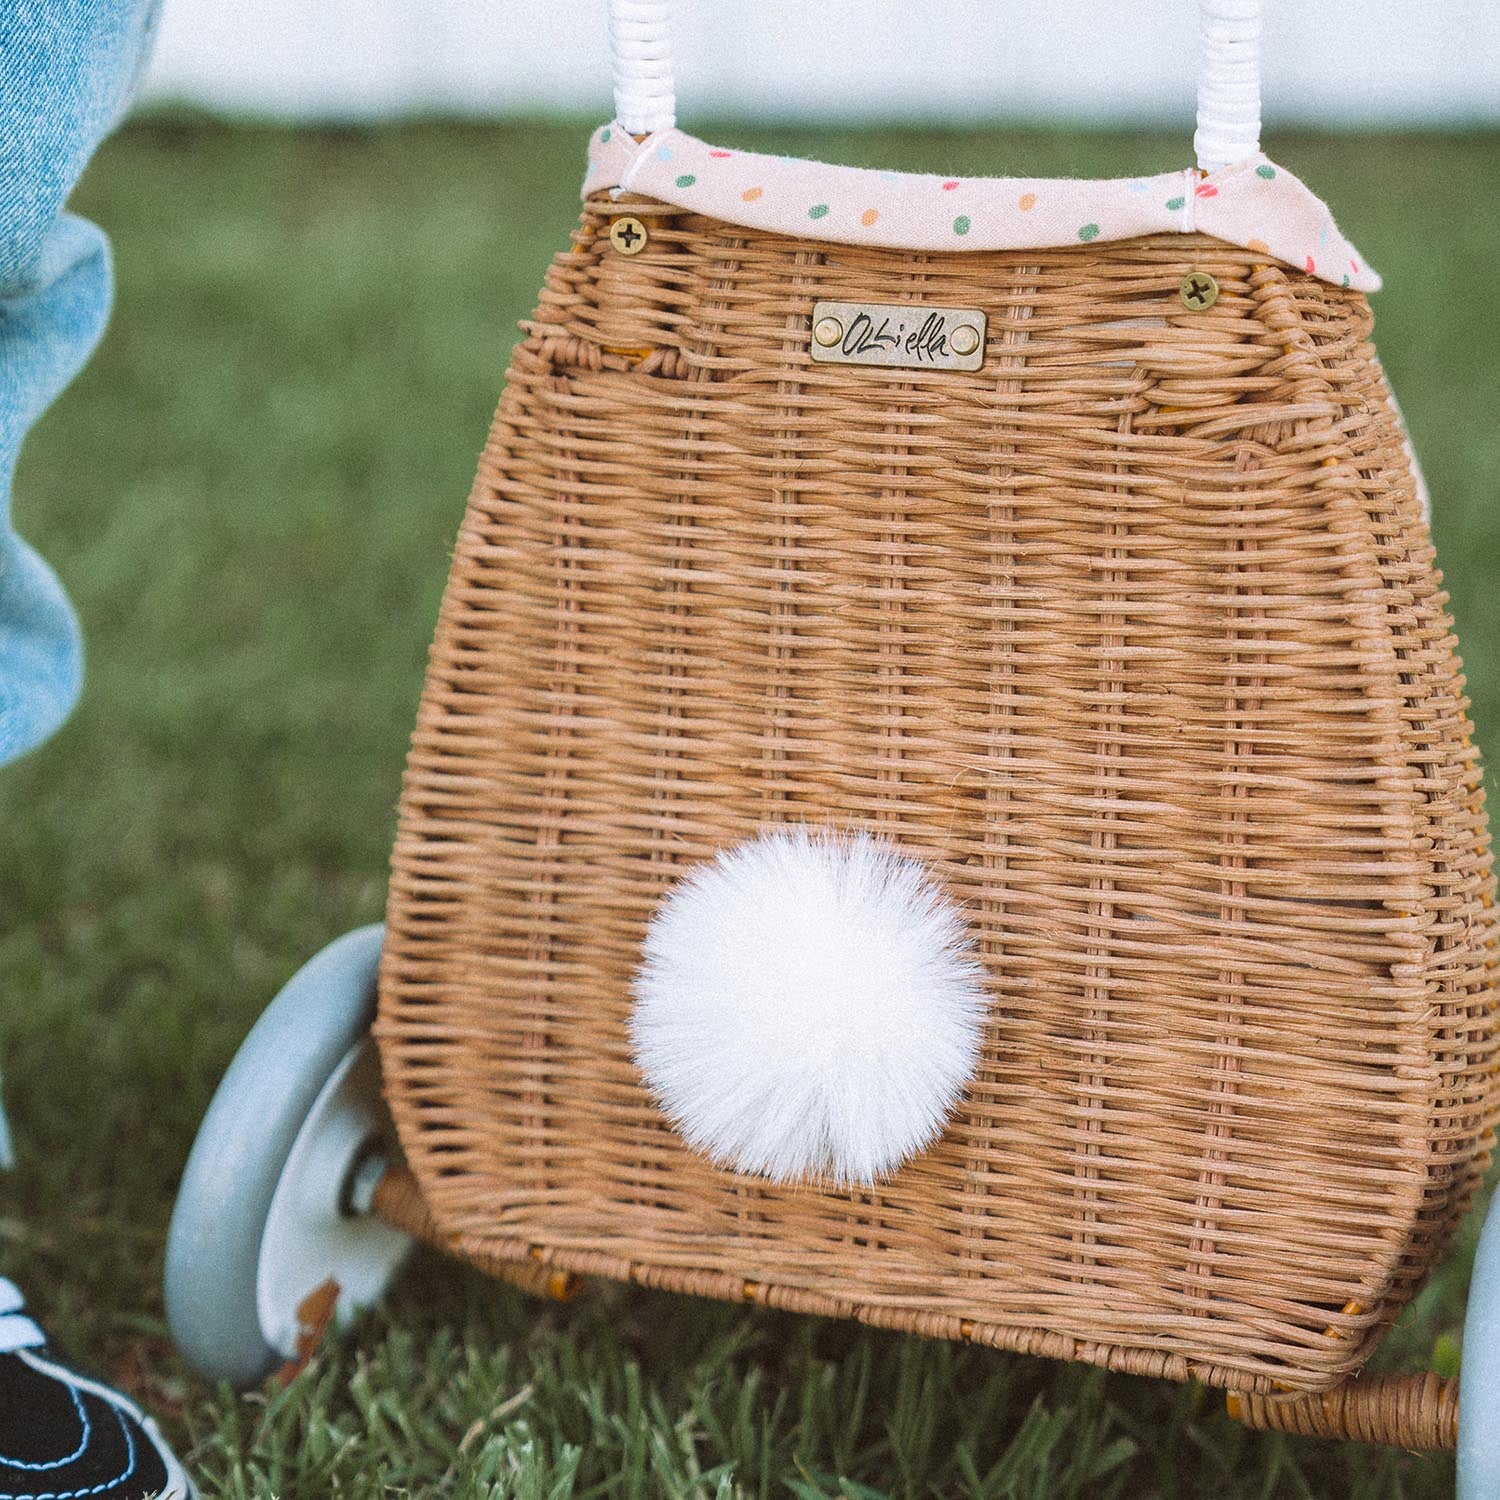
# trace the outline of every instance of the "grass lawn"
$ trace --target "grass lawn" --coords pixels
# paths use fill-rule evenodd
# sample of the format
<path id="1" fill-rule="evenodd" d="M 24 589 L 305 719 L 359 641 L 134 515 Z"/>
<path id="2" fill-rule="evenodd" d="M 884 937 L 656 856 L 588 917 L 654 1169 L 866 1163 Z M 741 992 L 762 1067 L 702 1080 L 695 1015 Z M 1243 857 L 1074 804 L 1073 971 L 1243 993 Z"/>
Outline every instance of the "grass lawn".
<path id="1" fill-rule="evenodd" d="M 83 612 L 92 657 L 85 705 L 57 741 L 0 775 L 0 1046 L 25 1163 L 0 1189 L 0 1272 L 17 1277 L 64 1341 L 154 1405 L 200 1475 L 205 1496 L 769 1496 L 1204 1497 L 1437 1497 L 1452 1493 L 1446 1460 L 1241 1432 L 1213 1393 L 610 1286 L 549 1310 L 432 1255 L 417 1260 L 388 1308 L 285 1391 L 236 1397 L 189 1379 L 165 1339 L 158 1277 L 174 1182 L 215 1082 L 253 1019 L 292 970 L 335 935 L 380 915 L 401 767 L 451 543 L 515 330 L 574 216 L 585 128 L 544 125 L 299 134 L 164 122 L 137 124 L 105 147 L 75 205 L 114 234 L 119 271 L 118 313 L 104 349 L 29 442 L 16 491 L 20 526 L 59 567 Z M 1500 278 L 1494 268 L 1500 136 L 1279 139 L 1272 153 L 1332 198 L 1352 239 L 1388 279 L 1376 302 L 1381 348 L 1428 472 L 1482 740 L 1500 733 Z M 1181 165 L 1186 142 L 1172 137 L 754 131 L 717 132 L 746 146 L 953 172 L 1126 173 Z M 1460 1323 L 1473 1225 L 1463 1247 L 1404 1319 L 1380 1357 L 1420 1368 Z"/>

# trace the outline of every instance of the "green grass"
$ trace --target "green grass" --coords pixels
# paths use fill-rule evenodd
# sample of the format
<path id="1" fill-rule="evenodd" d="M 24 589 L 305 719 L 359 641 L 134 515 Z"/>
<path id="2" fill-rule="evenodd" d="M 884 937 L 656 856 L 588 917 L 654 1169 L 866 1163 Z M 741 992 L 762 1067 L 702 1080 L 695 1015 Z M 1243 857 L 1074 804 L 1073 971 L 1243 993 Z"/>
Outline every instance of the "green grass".
<path id="1" fill-rule="evenodd" d="M 1436 1497 L 1451 1492 L 1451 1465 L 1436 1458 L 1241 1433 L 1212 1394 L 801 1319 L 606 1287 L 549 1310 L 432 1255 L 415 1264 L 389 1308 L 285 1392 L 237 1398 L 188 1379 L 164 1339 L 158 1272 L 174 1182 L 213 1086 L 254 1017 L 293 968 L 341 931 L 379 916 L 400 771 L 451 543 L 515 329 L 574 216 L 584 130 L 552 126 L 295 134 L 161 122 L 135 126 L 104 149 L 76 204 L 115 235 L 121 285 L 116 320 L 100 356 L 35 434 L 23 460 L 16 505 L 23 528 L 58 565 L 82 609 L 92 653 L 86 703 L 56 742 L 0 776 L 0 1048 L 27 1159 L 0 1191 L 0 1270 L 21 1279 L 63 1339 L 156 1405 L 202 1477 L 205 1495 L 703 1496 L 1274 1497 Z M 1500 725 L 1500 421 L 1500 280 L 1494 268 L 1500 139 L 1280 139 L 1272 152 L 1332 197 L 1351 236 L 1390 284 L 1376 301 L 1381 349 L 1425 460 L 1483 739 Z M 954 171 L 1124 173 L 1181 165 L 1184 142 L 1168 138 L 726 130 L 741 145 Z M 1389 1356 L 1417 1368 L 1460 1321 L 1470 1237 L 1394 1334 Z"/>

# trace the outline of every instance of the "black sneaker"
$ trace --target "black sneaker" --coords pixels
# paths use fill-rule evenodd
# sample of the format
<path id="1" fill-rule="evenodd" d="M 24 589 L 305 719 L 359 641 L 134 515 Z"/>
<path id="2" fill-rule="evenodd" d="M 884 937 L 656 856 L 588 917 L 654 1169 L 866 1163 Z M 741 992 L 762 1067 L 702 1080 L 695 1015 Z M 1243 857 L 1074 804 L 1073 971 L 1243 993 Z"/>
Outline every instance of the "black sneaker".
<path id="1" fill-rule="evenodd" d="M 0 1500 L 143 1500 L 154 1495 L 162 1500 L 193 1500 L 193 1487 L 152 1421 L 127 1397 L 63 1365 L 49 1348 L 42 1330 L 23 1312 L 21 1295 L 12 1283 L 0 1277 Z"/>

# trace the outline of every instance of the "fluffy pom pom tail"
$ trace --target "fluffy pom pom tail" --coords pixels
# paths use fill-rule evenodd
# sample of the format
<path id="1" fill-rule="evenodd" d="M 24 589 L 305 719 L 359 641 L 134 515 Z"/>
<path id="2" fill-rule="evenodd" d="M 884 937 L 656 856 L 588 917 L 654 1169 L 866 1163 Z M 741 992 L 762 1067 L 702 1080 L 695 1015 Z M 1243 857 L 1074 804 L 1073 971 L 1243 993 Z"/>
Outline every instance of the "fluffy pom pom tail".
<path id="1" fill-rule="evenodd" d="M 874 1183 L 937 1139 L 977 1066 L 988 1002 L 963 917 L 924 868 L 889 844 L 862 833 L 839 835 L 789 828 L 770 830 L 690 872 L 664 899 L 648 930 L 630 1027 L 636 1060 L 651 1091 L 687 1141 L 721 1165 L 781 1181 L 814 1178 L 848 1185 Z"/>

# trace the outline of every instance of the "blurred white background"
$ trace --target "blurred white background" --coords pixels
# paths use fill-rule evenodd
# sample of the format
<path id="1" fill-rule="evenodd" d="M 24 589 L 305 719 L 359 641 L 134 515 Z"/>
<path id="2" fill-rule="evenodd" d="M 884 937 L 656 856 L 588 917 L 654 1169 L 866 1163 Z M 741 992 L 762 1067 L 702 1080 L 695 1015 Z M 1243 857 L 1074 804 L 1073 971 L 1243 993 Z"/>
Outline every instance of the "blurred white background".
<path id="1" fill-rule="evenodd" d="M 682 123 L 718 116 L 948 119 L 976 117 L 1163 123 L 1190 119 L 1196 36 L 1195 0 L 678 0 L 678 73 Z M 602 121 L 609 113 L 603 0 L 168 0 L 150 96 L 241 116 L 356 122 L 392 116 L 457 114 L 486 117 L 568 110 Z M 1269 0 L 1265 68 L 1266 119 L 1274 124 L 1435 125 L 1500 121 L 1500 4 L 1495 0 Z"/>

